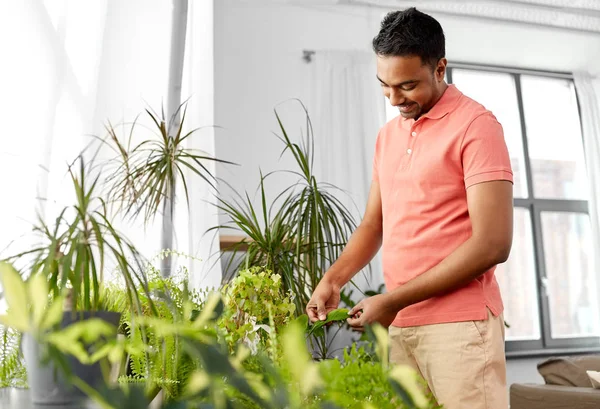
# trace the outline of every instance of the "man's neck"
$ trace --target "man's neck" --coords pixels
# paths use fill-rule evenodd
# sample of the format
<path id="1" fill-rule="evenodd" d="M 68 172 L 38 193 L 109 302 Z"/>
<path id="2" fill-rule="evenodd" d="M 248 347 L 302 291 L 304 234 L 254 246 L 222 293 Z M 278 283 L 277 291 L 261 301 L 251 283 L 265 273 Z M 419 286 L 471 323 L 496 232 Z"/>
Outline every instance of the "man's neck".
<path id="1" fill-rule="evenodd" d="M 436 94 L 431 105 L 427 111 L 424 111 L 420 113 L 420 115 L 414 118 L 416 122 L 420 117 L 424 115 L 432 109 L 438 102 L 441 99 L 445 92 L 448 87 L 448 84 L 444 81 L 440 86 L 440 88 Z"/>

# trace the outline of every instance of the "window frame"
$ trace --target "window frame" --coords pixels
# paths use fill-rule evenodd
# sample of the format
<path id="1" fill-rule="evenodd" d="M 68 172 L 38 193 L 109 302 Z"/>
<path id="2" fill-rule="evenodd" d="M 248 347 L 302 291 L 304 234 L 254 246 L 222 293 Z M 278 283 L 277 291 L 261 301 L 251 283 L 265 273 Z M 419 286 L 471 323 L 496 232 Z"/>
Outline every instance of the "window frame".
<path id="1" fill-rule="evenodd" d="M 545 254 L 543 246 L 542 213 L 546 211 L 585 214 L 589 215 L 588 200 L 552 199 L 541 199 L 535 197 L 533 189 L 533 177 L 530 159 L 521 82 L 521 75 L 526 75 L 550 78 L 565 79 L 573 81 L 572 73 L 563 72 L 525 69 L 501 66 L 463 63 L 458 62 L 448 64 L 446 75 L 448 84 L 453 84 L 452 74 L 454 69 L 491 72 L 509 74 L 513 77 L 517 99 L 525 166 L 525 176 L 527 183 L 527 198 L 514 198 L 514 207 L 527 209 L 531 218 L 537 292 L 537 304 L 539 312 L 540 328 L 540 340 L 507 340 L 505 344 L 507 357 L 528 357 L 549 355 L 600 352 L 600 336 L 588 337 L 553 338 L 551 331 L 550 300 L 547 290 L 547 274 Z M 581 112 L 579 102 L 576 94 L 576 101 L 581 125 Z"/>

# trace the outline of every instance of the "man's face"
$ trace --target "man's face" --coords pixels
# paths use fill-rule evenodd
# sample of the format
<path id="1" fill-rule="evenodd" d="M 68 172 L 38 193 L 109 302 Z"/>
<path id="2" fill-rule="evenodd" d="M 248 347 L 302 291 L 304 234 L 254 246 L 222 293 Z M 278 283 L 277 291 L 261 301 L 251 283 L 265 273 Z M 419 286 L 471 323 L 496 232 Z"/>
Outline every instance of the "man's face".
<path id="1" fill-rule="evenodd" d="M 423 64 L 419 56 L 402 57 L 398 56 L 381 56 L 377 55 L 377 75 L 385 95 L 393 106 L 397 107 L 403 117 L 417 119 L 431 108 L 440 97 L 444 90 L 444 76 L 446 65 L 446 59 L 441 59 L 434 70 L 429 64 Z"/>

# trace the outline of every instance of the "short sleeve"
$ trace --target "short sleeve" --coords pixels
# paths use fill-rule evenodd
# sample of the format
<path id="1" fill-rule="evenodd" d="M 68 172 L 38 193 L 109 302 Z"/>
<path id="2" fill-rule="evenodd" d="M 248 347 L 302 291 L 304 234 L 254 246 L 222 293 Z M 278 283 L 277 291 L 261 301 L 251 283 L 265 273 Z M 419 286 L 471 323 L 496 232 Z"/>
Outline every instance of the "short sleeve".
<path id="1" fill-rule="evenodd" d="M 461 152 L 464 180 L 466 188 L 476 184 L 486 182 L 498 180 L 505 180 L 513 183 L 513 173 L 511 167 L 510 159 L 501 124 L 496 119 L 491 113 L 486 113 L 474 119 L 468 128 L 463 138 L 461 148 Z"/>

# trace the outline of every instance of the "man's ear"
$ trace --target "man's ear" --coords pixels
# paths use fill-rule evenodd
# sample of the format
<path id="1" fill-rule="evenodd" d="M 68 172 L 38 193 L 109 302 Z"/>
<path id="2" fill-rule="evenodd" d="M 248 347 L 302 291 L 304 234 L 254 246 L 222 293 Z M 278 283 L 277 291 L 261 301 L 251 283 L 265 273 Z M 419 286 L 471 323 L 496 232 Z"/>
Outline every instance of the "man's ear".
<path id="1" fill-rule="evenodd" d="M 446 71 L 447 63 L 447 59 L 445 58 L 441 58 L 438 62 L 436 67 L 435 74 L 436 79 L 440 82 L 444 80 L 444 76 Z"/>

